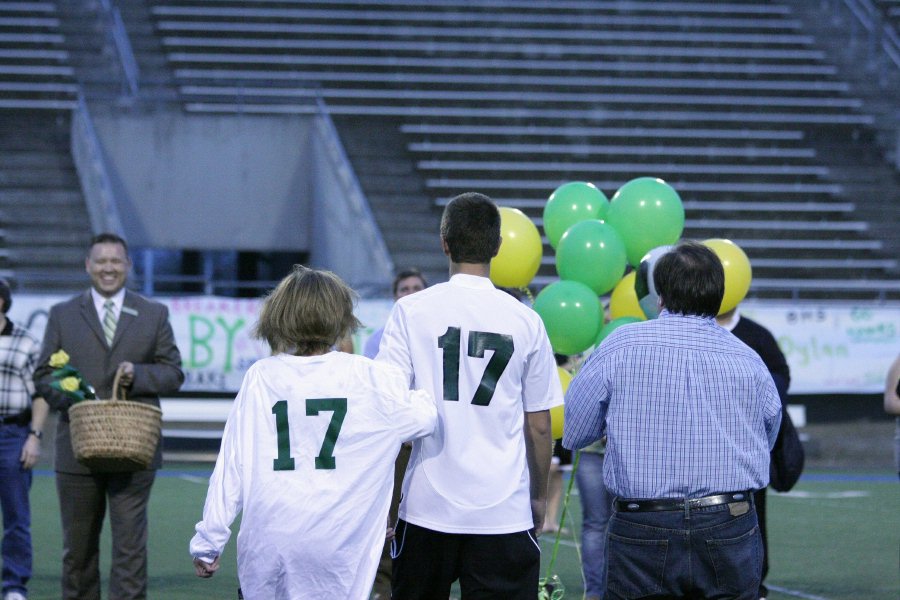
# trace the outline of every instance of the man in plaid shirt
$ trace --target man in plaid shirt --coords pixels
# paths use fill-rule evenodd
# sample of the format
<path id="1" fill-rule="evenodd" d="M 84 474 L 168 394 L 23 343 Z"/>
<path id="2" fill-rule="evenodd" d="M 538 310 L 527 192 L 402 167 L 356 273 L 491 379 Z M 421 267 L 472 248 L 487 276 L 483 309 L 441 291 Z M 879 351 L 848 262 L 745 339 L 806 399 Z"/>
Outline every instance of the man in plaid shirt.
<path id="1" fill-rule="evenodd" d="M 32 469 L 40 454 L 40 441 L 43 426 L 49 407 L 41 397 L 35 397 L 33 374 L 37 364 L 40 347 L 39 342 L 23 327 L 8 320 L 5 316 L 11 305 L 10 288 L 6 281 L 0 279 L 0 381 L 0 505 L 2 509 L 4 528 L 2 540 L 2 600 L 25 600 L 32 567 L 29 492 L 32 480 Z"/>
<path id="2" fill-rule="evenodd" d="M 660 257 L 653 272 L 661 310 L 658 318 L 617 328 L 591 355 L 569 386 L 566 396 L 563 446 L 575 451 L 607 435 L 603 470 L 605 486 L 614 496 L 607 537 L 606 599 L 613 600 L 643 597 L 757 599 L 761 580 L 763 549 L 752 492 L 769 484 L 770 451 L 776 440 L 782 416 L 781 401 L 770 372 L 757 353 L 715 322 L 724 294 L 724 271 L 720 260 L 706 245 L 684 240 Z"/>

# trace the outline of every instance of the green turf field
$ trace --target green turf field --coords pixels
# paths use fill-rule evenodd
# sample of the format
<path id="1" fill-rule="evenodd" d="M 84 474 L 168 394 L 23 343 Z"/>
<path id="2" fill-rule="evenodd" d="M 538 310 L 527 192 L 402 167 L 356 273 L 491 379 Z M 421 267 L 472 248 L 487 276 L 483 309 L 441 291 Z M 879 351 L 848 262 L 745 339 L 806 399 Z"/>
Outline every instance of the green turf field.
<path id="1" fill-rule="evenodd" d="M 797 598 L 812 600 L 897 600 L 900 596 L 900 487 L 895 474 L 887 471 L 854 474 L 810 471 L 789 495 L 770 494 L 769 517 L 771 564 L 769 583 L 773 590 L 770 600 Z M 149 599 L 184 600 L 236 598 L 237 583 L 233 540 L 227 549 L 220 572 L 209 581 L 195 578 L 187 548 L 196 521 L 200 518 L 210 466 L 173 465 L 160 472 L 152 494 L 150 512 L 151 529 L 149 547 Z M 59 599 L 61 540 L 57 499 L 52 472 L 37 471 L 32 492 L 33 526 L 35 558 L 34 573 L 29 596 L 32 600 Z M 580 513 L 577 496 L 572 497 L 568 534 L 562 537 L 554 571 L 566 586 L 565 598 L 582 598 L 582 581 L 572 530 L 578 531 Z M 545 566 L 552 553 L 553 538 L 542 540 Z M 102 557 L 103 578 L 108 571 L 109 541 L 106 537 Z"/>

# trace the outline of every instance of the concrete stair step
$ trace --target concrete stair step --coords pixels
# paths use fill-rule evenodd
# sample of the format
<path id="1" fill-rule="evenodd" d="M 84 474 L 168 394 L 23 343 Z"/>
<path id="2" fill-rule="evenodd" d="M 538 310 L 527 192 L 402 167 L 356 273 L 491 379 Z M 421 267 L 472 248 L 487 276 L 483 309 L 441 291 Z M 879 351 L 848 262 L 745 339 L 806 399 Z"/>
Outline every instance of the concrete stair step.
<path id="1" fill-rule="evenodd" d="M 28 218 L 34 216 L 40 218 L 40 213 L 48 213 L 45 218 L 49 218 L 57 215 L 67 218 L 81 214 L 87 214 L 86 206 L 82 195 L 72 195 L 66 198 L 59 196 L 47 198 L 39 191 L 34 191 L 30 202 L 0 202 L 0 212 L 4 219 L 12 220 L 16 222 L 27 222 Z"/>
<path id="2" fill-rule="evenodd" d="M 19 293 L 39 294 L 44 293 L 50 294 L 69 293 L 74 293 L 88 288 L 88 283 L 85 278 L 83 261 L 79 267 L 75 266 L 52 269 L 48 268 L 42 269 L 17 268 L 11 269 L 8 278 Z"/>
<path id="3" fill-rule="evenodd" d="M 16 169 L 12 168 L 0 170 L 0 187 L 7 187 L 20 188 L 25 186 L 36 189 L 77 187 L 79 185 L 77 175 L 73 172 L 47 166 L 46 168 L 34 167 Z"/>
<path id="4" fill-rule="evenodd" d="M 6 227 L 47 227 L 56 230 L 74 226 L 82 223 L 89 226 L 89 220 L 85 206 L 70 206 L 57 206 L 50 210 L 42 210 L 40 206 L 36 207 L 15 209 L 11 207 L 4 207 L 0 213 L 0 219 Z"/>
<path id="5" fill-rule="evenodd" d="M 18 135 L 12 131 L 4 131 L 0 128 L 0 154 L 9 154 L 21 152 L 37 152 L 53 154 L 65 150 L 67 145 L 63 140 L 59 139 L 54 135 L 45 133 L 47 137 L 41 137 L 40 134 L 30 138 Z"/>
<path id="6" fill-rule="evenodd" d="M 55 247 L 41 245 L 26 248 L 22 247 L 11 247 L 6 250 L 6 256 L 9 262 L 24 268 L 48 268 L 52 270 L 66 266 L 71 267 L 83 267 L 85 256 L 84 248 L 72 245 Z"/>
<path id="7" fill-rule="evenodd" d="M 7 189 L 0 189 L 0 207 L 20 205 L 32 206 L 39 201 L 42 206 L 47 208 L 59 205 L 73 205 L 84 206 L 84 200 L 80 189 L 50 190 L 42 190 L 37 198 L 33 189 Z"/>
<path id="8" fill-rule="evenodd" d="M 50 153 L 33 150 L 26 150 L 15 152 L 0 152 L 0 169 L 69 169 L 73 167 L 71 158 L 63 157 L 56 153 Z"/>
<path id="9" fill-rule="evenodd" d="M 17 248 L 46 247 L 57 247 L 64 248 L 70 246 L 86 248 L 91 238 L 91 229 L 86 217 L 83 222 L 74 223 L 64 228 L 52 229 L 42 226 L 27 226 L 7 227 L 0 232 L 0 238 L 10 250 Z"/>

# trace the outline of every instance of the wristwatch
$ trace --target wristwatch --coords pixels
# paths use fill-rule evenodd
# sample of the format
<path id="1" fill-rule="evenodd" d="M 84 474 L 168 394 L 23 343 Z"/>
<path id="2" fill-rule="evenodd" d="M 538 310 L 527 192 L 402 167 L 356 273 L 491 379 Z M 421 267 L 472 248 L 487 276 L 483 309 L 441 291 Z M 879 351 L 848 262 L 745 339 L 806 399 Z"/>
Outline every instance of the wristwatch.
<path id="1" fill-rule="evenodd" d="M 30 429 L 28 433 L 33 435 L 40 440 L 42 437 L 42 431 L 39 431 L 34 429 Z"/>

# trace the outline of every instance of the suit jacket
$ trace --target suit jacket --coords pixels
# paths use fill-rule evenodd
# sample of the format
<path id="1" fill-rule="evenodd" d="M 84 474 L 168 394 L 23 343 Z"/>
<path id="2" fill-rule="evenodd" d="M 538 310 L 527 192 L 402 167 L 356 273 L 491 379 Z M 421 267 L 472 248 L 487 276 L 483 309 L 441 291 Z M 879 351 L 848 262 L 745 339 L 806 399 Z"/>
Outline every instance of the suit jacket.
<path id="1" fill-rule="evenodd" d="M 758 323 L 742 315 L 731 332 L 756 352 L 761 358 L 772 376 L 781 399 L 784 405 L 790 383 L 790 370 L 786 358 L 780 349 L 775 338 L 770 331 Z"/>
<path id="2" fill-rule="evenodd" d="M 94 386 L 98 399 L 112 399 L 112 387 L 115 373 L 120 362 L 127 361 L 134 363 L 134 380 L 127 392 L 127 399 L 159 406 L 159 395 L 178 391 L 185 377 L 181 369 L 181 356 L 175 342 L 166 307 L 132 292 L 126 292 L 112 345 L 108 345 L 89 290 L 51 308 L 35 378 L 37 390 L 60 415 L 57 423 L 55 453 L 55 469 L 59 472 L 85 474 L 92 472 L 75 460 L 71 445 L 67 410 L 73 399 L 50 387 L 53 368 L 48 365 L 50 356 L 61 348 L 70 355 L 70 364 L 78 369 L 88 383 Z M 161 443 L 150 469 L 161 467 Z"/>

